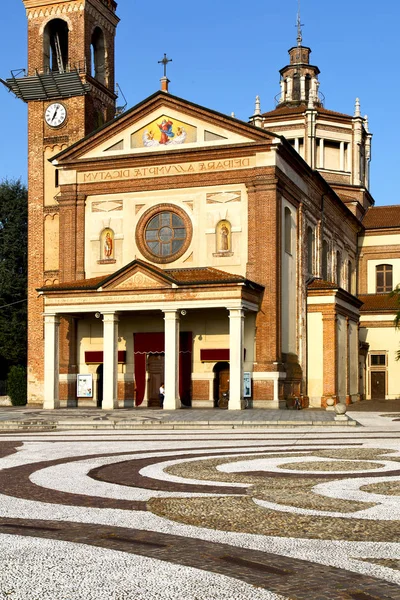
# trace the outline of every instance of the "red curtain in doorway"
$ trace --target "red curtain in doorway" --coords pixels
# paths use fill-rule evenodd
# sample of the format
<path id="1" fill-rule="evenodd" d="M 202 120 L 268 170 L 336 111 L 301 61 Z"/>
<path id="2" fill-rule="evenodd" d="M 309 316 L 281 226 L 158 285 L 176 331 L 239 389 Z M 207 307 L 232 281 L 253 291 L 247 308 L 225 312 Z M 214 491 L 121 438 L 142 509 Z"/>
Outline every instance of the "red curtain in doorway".
<path id="1" fill-rule="evenodd" d="M 147 354 L 152 353 L 162 353 L 165 351 L 164 332 L 156 332 L 152 333 L 134 333 L 134 362 L 136 389 L 136 405 L 139 406 L 143 403 L 146 381 L 146 362 Z M 180 332 L 179 355 L 179 392 L 182 403 L 189 406 L 191 399 L 191 383 L 192 361 L 192 332 Z"/>

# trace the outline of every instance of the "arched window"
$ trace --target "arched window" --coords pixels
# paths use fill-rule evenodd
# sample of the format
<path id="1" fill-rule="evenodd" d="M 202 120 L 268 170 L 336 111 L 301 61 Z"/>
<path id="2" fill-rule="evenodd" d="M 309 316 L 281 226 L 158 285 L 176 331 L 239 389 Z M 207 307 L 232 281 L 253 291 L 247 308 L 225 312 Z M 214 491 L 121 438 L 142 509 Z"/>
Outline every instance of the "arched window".
<path id="1" fill-rule="evenodd" d="M 63 19 L 54 19 L 47 24 L 44 30 L 43 39 L 43 68 L 45 72 L 53 71 L 56 72 L 63 72 L 67 69 L 68 63 L 68 25 Z"/>
<path id="2" fill-rule="evenodd" d="M 306 99 L 310 98 L 309 97 L 310 90 L 311 84 L 311 77 L 308 73 L 305 77 L 305 91 Z"/>
<path id="3" fill-rule="evenodd" d="M 393 291 L 393 269 L 392 265 L 386 264 L 376 265 L 376 293 L 385 293 Z"/>
<path id="4" fill-rule="evenodd" d="M 336 282 L 339 287 L 340 287 L 342 282 L 341 278 L 342 268 L 342 263 L 341 254 L 338 250 L 336 253 Z"/>
<path id="5" fill-rule="evenodd" d="M 348 261 L 347 272 L 347 290 L 351 293 L 353 293 L 353 269 L 351 261 Z"/>
<path id="6" fill-rule="evenodd" d="M 328 266 L 329 246 L 327 240 L 323 240 L 322 249 L 322 278 L 323 280 L 328 281 Z"/>
<path id="7" fill-rule="evenodd" d="M 292 99 L 295 100 L 300 100 L 301 96 L 301 92 L 300 75 L 296 72 L 293 77 L 293 82 Z"/>
<path id="8" fill-rule="evenodd" d="M 105 41 L 103 31 L 98 27 L 96 27 L 92 34 L 91 45 L 91 75 L 98 81 L 104 85 L 106 84 L 106 60 Z"/>
<path id="9" fill-rule="evenodd" d="M 284 229 L 285 241 L 284 239 L 285 247 L 285 251 L 290 254 L 292 254 L 292 214 L 289 208 L 285 206 L 284 215 Z"/>
<path id="10" fill-rule="evenodd" d="M 314 268 L 313 270 L 314 262 L 314 232 L 312 228 L 308 226 L 307 231 L 307 270 L 309 275 L 313 274 Z"/>

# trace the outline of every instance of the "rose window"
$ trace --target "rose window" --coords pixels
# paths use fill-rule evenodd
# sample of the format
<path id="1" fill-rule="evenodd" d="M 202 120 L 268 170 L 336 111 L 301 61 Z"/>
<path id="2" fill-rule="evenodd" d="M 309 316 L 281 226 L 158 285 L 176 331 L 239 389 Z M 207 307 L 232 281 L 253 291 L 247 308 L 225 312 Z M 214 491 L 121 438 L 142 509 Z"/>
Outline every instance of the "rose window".
<path id="1" fill-rule="evenodd" d="M 164 211 L 159 205 L 158 210 L 155 207 L 146 213 L 139 222 L 136 237 L 140 249 L 147 258 L 154 262 L 163 263 L 172 262 L 181 256 L 186 250 L 190 244 L 192 229 L 190 221 L 184 211 L 174 206 L 172 210 L 165 210 L 164 206 Z"/>

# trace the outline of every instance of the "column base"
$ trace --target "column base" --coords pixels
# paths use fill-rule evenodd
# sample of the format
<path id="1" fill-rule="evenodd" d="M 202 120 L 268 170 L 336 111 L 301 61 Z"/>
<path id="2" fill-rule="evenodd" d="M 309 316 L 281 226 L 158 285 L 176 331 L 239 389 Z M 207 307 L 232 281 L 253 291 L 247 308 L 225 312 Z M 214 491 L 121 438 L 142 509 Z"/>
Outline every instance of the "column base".
<path id="1" fill-rule="evenodd" d="M 60 401 L 58 400 L 54 402 L 46 401 L 48 402 L 44 401 L 43 406 L 43 410 L 48 410 L 59 409 L 60 407 Z"/>
<path id="2" fill-rule="evenodd" d="M 102 406 L 102 410 L 112 410 L 117 409 L 119 408 L 117 399 L 108 402 L 104 400 L 103 399 Z"/>
<path id="3" fill-rule="evenodd" d="M 164 399 L 164 407 L 163 405 L 164 410 L 176 410 L 181 408 L 181 403 L 180 399 L 171 400 L 167 399 Z"/>

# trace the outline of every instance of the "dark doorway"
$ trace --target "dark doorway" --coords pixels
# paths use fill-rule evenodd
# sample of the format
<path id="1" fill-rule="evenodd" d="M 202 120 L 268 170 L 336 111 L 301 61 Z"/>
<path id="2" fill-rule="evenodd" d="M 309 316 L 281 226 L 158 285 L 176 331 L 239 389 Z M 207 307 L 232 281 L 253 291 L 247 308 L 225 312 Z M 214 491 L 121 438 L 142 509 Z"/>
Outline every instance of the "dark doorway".
<path id="1" fill-rule="evenodd" d="M 100 364 L 96 371 L 97 375 L 97 407 L 101 408 L 102 407 L 103 395 L 103 364 Z"/>
<path id="2" fill-rule="evenodd" d="M 386 393 L 386 371 L 371 371 L 371 399 L 374 400 L 381 399 L 385 399 Z"/>
<path id="3" fill-rule="evenodd" d="M 148 407 L 159 407 L 159 389 L 162 383 L 164 383 L 164 353 L 159 353 L 155 354 L 149 354 L 147 360 L 148 384 Z"/>
<path id="4" fill-rule="evenodd" d="M 215 374 L 214 385 L 214 407 L 227 408 L 228 404 L 229 396 L 229 390 L 230 368 L 228 362 L 219 362 L 215 365 L 213 370 Z"/>

